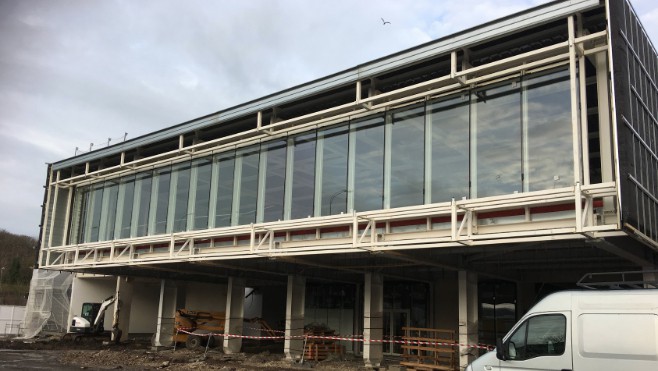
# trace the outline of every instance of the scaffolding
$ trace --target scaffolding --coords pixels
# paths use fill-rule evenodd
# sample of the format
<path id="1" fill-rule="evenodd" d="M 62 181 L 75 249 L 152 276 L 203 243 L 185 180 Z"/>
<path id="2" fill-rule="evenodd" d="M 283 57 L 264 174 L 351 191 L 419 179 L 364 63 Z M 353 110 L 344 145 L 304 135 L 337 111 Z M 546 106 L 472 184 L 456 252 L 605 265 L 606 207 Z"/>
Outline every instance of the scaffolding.
<path id="1" fill-rule="evenodd" d="M 29 339 L 41 334 L 60 334 L 66 332 L 70 298 L 70 291 L 73 277 L 72 273 L 64 272 L 34 269 L 32 279 L 30 285 L 30 291 L 26 307 L 22 333 L 22 338 Z"/>

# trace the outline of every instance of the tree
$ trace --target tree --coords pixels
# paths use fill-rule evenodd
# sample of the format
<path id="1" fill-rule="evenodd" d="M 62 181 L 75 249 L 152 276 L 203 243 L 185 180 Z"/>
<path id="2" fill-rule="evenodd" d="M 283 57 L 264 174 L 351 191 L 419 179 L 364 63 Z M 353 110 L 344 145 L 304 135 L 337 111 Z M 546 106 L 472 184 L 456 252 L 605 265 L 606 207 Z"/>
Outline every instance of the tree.
<path id="1" fill-rule="evenodd" d="M 21 273 L 21 262 L 19 257 L 13 257 L 10 264 L 6 274 L 3 278 L 6 283 L 14 284 L 20 282 L 22 274 Z"/>

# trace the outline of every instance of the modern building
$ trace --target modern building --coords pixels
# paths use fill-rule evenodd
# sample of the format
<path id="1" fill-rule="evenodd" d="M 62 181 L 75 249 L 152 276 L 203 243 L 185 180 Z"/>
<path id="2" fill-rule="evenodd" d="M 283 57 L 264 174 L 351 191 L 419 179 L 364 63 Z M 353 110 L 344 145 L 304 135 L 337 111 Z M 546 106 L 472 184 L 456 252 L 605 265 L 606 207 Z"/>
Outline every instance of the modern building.
<path id="1" fill-rule="evenodd" d="M 463 367 L 473 355 L 471 344 L 494 344 L 531 305 L 549 292 L 573 287 L 586 273 L 657 270 L 658 262 L 658 56 L 631 5 L 625 0 L 555 1 L 303 84 L 271 95 L 127 141 L 53 163 L 48 168 L 39 259 L 40 268 L 74 272 L 69 318 L 79 312 L 81 302 L 99 301 L 116 291 L 120 292 L 122 327 L 126 333 L 155 333 L 158 345 L 171 340 L 171 319 L 176 308 L 226 311 L 226 332 L 242 335 L 244 317 L 259 316 L 286 332 L 285 353 L 291 360 L 301 355 L 303 326 L 313 322 L 323 323 L 342 335 L 363 335 L 362 342 L 344 343 L 368 365 L 377 366 L 385 353 L 400 353 L 399 345 L 375 341 L 399 336 L 404 326 L 454 330 Z M 240 351 L 241 338 L 225 338 L 225 351 Z"/>

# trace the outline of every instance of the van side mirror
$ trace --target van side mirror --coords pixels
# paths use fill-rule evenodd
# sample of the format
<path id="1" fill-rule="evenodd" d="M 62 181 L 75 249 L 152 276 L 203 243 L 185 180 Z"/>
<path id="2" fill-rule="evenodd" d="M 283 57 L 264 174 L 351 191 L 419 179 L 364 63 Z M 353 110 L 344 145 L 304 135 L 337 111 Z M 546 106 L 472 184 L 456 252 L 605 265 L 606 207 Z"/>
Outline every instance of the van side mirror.
<path id="1" fill-rule="evenodd" d="M 508 350 L 505 348 L 503 343 L 502 338 L 497 338 L 496 345 L 496 357 L 500 360 L 509 360 Z"/>

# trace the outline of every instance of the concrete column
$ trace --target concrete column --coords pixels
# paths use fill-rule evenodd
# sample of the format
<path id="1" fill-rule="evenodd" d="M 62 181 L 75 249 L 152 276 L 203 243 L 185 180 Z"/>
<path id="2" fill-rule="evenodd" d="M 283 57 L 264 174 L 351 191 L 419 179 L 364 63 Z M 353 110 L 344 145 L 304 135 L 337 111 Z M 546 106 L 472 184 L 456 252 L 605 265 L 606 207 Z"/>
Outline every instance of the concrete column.
<path id="1" fill-rule="evenodd" d="M 436 276 L 432 286 L 433 290 L 432 317 L 431 327 L 441 329 L 446 329 L 458 332 L 459 313 L 458 306 L 458 295 L 457 272 L 443 272 L 440 276 Z"/>
<path id="2" fill-rule="evenodd" d="M 647 267 L 643 267 L 643 270 L 646 271 L 643 275 L 643 280 L 646 282 L 644 286 L 646 288 L 658 288 L 658 267 L 653 267 L 649 266 Z"/>
<path id="3" fill-rule="evenodd" d="M 477 350 L 466 345 L 478 344 L 478 314 L 477 275 L 466 271 L 458 271 L 459 305 L 459 343 L 464 345 L 459 346 L 460 356 L 460 369 L 465 369 L 467 365 L 475 359 L 477 355 Z"/>
<path id="4" fill-rule="evenodd" d="M 225 334 L 242 335 L 243 331 L 244 305 L 245 297 L 245 282 L 243 278 L 229 277 L 226 303 L 225 322 Z M 224 353 L 228 354 L 239 353 L 241 349 L 242 338 L 224 337 L 223 344 Z"/>
<path id="5" fill-rule="evenodd" d="M 156 347 L 169 346 L 173 344 L 174 326 L 174 319 L 176 310 L 179 309 L 178 304 L 181 300 L 181 296 L 177 287 L 173 281 L 162 279 L 160 283 L 160 291 L 158 309 L 156 328 L 156 332 L 153 339 L 152 345 Z"/>
<path id="6" fill-rule="evenodd" d="M 111 340 L 114 342 L 128 341 L 130 317 L 130 313 L 132 304 L 132 298 L 134 289 L 133 284 L 133 279 L 125 276 L 117 276 L 115 298 L 119 299 L 114 302 L 114 313 L 113 318 Z"/>
<path id="7" fill-rule="evenodd" d="M 364 329 L 363 333 L 364 339 L 364 348 L 363 357 L 366 367 L 379 367 L 383 359 L 383 346 L 381 342 L 372 343 L 371 340 L 379 340 L 383 339 L 383 278 L 382 274 L 369 273 L 365 274 L 364 293 Z"/>
<path id="8" fill-rule="evenodd" d="M 74 316 L 79 316 L 81 311 L 81 305 L 83 300 L 81 290 L 78 289 L 78 285 L 79 279 L 77 273 L 73 273 L 73 278 L 71 288 L 71 294 L 70 298 L 68 316 L 66 324 L 67 324 L 66 332 L 69 332 L 72 321 Z"/>
<path id="9" fill-rule="evenodd" d="M 305 288 L 306 278 L 292 275 L 288 277 L 286 312 L 286 321 L 285 334 L 284 351 L 288 360 L 295 360 L 301 358 L 303 351 L 304 342 L 302 338 L 304 334 L 304 318 L 305 296 Z"/>

